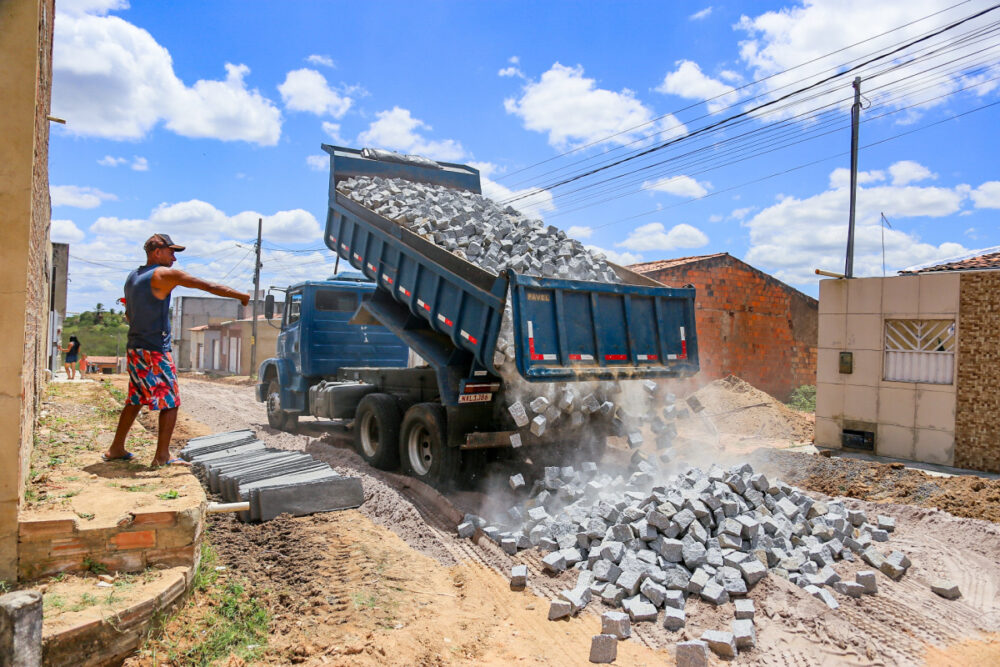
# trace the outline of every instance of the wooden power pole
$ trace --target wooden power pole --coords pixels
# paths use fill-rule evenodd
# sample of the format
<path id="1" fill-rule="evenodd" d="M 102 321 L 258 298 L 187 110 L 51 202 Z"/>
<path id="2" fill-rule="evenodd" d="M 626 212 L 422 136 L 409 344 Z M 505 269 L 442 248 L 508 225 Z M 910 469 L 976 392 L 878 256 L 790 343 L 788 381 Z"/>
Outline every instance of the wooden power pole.
<path id="1" fill-rule="evenodd" d="M 254 285 L 252 313 L 252 323 L 251 346 L 250 369 L 249 374 L 251 378 L 256 377 L 257 373 L 257 336 L 259 292 L 261 263 L 260 259 L 261 251 L 262 223 L 262 218 L 258 218 L 258 230 L 255 249 Z"/>

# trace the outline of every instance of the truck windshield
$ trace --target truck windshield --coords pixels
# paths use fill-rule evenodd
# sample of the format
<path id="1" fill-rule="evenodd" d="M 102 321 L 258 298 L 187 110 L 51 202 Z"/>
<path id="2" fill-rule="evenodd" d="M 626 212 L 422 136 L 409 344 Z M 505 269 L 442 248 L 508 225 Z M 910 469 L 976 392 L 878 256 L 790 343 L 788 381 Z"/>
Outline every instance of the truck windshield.
<path id="1" fill-rule="evenodd" d="M 341 292 L 329 290 L 320 290 L 315 293 L 315 308 L 320 311 L 328 311 L 353 312 L 357 307 L 357 298 L 354 292 Z"/>

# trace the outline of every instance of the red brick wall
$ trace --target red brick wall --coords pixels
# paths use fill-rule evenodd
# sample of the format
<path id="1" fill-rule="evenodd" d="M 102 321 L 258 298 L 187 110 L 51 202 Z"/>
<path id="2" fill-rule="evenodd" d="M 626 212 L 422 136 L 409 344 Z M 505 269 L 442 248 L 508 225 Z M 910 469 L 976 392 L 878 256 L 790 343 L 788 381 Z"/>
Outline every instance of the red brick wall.
<path id="1" fill-rule="evenodd" d="M 701 371 L 695 379 L 700 384 L 732 374 L 784 401 L 794 389 L 805 384 L 815 385 L 816 379 L 816 353 L 818 322 L 818 302 L 779 281 L 731 256 L 726 255 L 646 273 L 650 277 L 674 287 L 692 284 L 696 287 L 696 321 Z"/>

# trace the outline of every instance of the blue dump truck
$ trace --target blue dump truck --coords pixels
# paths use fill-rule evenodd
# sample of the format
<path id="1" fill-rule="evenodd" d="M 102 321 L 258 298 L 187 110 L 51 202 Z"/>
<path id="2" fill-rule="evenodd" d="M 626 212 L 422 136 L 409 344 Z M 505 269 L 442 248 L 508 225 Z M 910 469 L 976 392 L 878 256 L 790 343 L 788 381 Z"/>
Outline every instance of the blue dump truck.
<path id="1" fill-rule="evenodd" d="M 334 419 L 353 419 L 356 451 L 370 464 L 386 470 L 401 466 L 406 473 L 434 484 L 448 484 L 461 474 L 462 458 L 475 458 L 475 451 L 508 446 L 517 428 L 507 410 L 504 383 L 493 362 L 506 300 L 511 299 L 517 372 L 528 382 L 574 382 L 592 380 L 628 380 L 690 376 L 699 370 L 693 289 L 668 287 L 622 267 L 612 265 L 621 283 L 603 283 L 533 277 L 506 270 L 497 275 L 469 262 L 337 192 L 340 180 L 362 176 L 395 178 L 481 193 L 479 171 L 466 165 L 365 157 L 361 150 L 323 145 L 331 160 L 325 244 L 372 283 L 354 288 L 363 295 L 339 340 L 322 318 L 325 312 L 309 303 L 310 295 L 329 288 L 329 283 L 298 285 L 287 299 L 277 357 L 262 363 L 256 397 L 267 404 L 270 423 L 287 429 L 302 414 Z M 616 429 L 614 419 L 594 416 L 574 433 L 559 432 L 562 439 L 599 452 Z M 371 338 L 374 330 L 400 340 L 427 363 L 411 369 L 384 360 L 395 353 L 392 340 Z M 325 363 L 337 356 L 327 344 L 361 351 L 357 365 Z M 528 432 L 521 432 L 525 446 L 546 444 Z M 299 286 L 302 296 L 296 319 L 289 316 Z M 358 340 L 364 327 L 370 340 Z"/>

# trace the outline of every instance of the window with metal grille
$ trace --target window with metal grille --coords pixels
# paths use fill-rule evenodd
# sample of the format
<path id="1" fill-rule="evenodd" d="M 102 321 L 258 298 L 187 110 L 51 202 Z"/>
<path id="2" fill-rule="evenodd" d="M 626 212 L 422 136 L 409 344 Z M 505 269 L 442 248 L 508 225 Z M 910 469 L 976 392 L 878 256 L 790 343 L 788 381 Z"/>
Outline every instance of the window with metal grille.
<path id="1" fill-rule="evenodd" d="M 885 324 L 885 350 L 884 379 L 889 381 L 949 384 L 953 383 L 956 337 L 955 320 L 912 320 L 886 319 Z"/>

